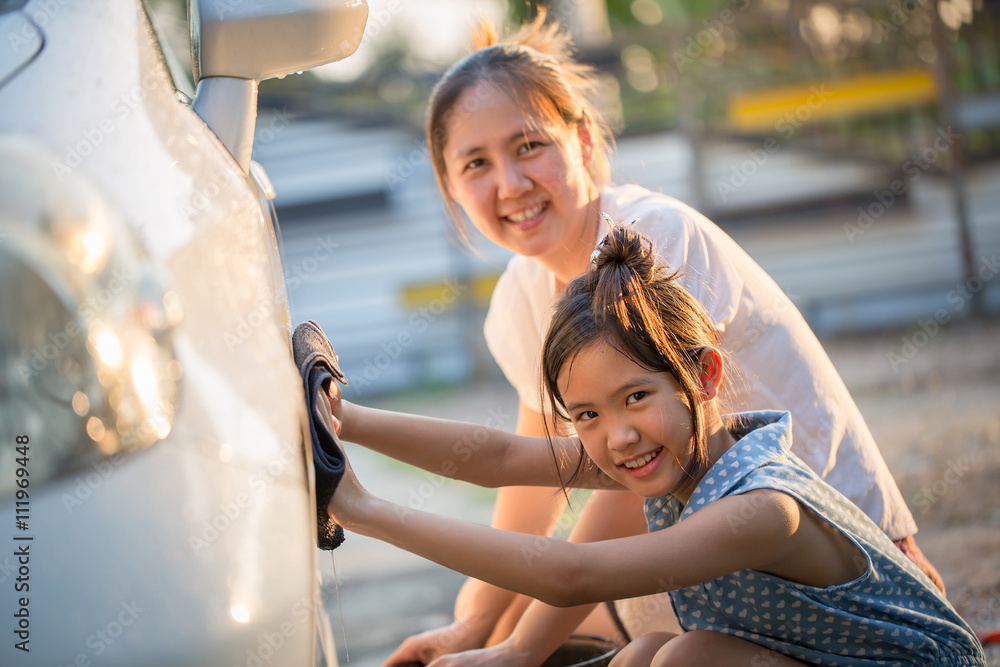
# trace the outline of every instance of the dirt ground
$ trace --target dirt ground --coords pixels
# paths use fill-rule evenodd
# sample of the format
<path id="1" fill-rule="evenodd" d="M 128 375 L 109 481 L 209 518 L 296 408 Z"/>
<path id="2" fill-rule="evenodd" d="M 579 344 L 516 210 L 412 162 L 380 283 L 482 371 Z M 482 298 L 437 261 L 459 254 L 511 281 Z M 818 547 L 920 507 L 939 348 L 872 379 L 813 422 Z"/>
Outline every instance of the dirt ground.
<path id="1" fill-rule="evenodd" d="M 829 339 L 823 342 L 865 417 L 918 524 L 917 543 L 942 574 L 950 601 L 976 631 L 1000 630 L 1000 318 L 965 320 L 948 324 L 932 336 L 917 335 L 918 329 Z M 991 665 L 1000 665 L 1000 647 L 989 647 Z"/>

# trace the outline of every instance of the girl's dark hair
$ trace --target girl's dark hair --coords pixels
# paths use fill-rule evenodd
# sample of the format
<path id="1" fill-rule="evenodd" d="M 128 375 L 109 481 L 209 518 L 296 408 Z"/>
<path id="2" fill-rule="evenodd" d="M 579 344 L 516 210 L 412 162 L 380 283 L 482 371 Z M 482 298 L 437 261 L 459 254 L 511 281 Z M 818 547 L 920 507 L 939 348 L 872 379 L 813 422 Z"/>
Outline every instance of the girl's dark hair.
<path id="1" fill-rule="evenodd" d="M 427 141 L 436 178 L 450 215 L 463 239 L 468 241 L 468 234 L 456 204 L 445 186 L 446 167 L 443 152 L 448 140 L 447 123 L 455 114 L 473 115 L 481 103 L 477 97 L 468 98 L 459 106 L 459 99 L 466 90 L 480 83 L 509 95 L 543 124 L 558 122 L 572 128 L 590 120 L 593 145 L 592 157 L 587 171 L 597 186 L 608 183 L 610 171 L 608 154 L 612 137 L 609 129 L 587 97 L 597 87 L 593 67 L 578 62 L 573 58 L 571 41 L 565 31 L 556 23 L 546 25 L 546 11 L 541 7 L 535 19 L 515 32 L 501 36 L 492 21 L 484 20 L 472 37 L 474 51 L 451 67 L 436 84 L 431 94 L 426 119 Z"/>
<path id="2" fill-rule="evenodd" d="M 556 381 L 561 370 L 585 346 L 597 342 L 606 344 L 648 371 L 670 373 L 679 384 L 691 413 L 695 444 L 694 454 L 686 470 L 687 478 L 674 491 L 681 491 L 689 487 L 709 464 L 699 377 L 699 354 L 706 347 L 719 347 L 718 334 L 701 305 L 676 281 L 679 274 L 657 263 L 654 250 L 649 240 L 629 228 L 617 226 L 612 228 L 595 253 L 596 258 L 587 272 L 570 282 L 558 302 L 543 345 L 542 374 L 543 395 L 548 394 L 553 420 L 570 421 Z M 570 482 L 582 471 L 587 458 L 581 447 L 580 462 Z"/>

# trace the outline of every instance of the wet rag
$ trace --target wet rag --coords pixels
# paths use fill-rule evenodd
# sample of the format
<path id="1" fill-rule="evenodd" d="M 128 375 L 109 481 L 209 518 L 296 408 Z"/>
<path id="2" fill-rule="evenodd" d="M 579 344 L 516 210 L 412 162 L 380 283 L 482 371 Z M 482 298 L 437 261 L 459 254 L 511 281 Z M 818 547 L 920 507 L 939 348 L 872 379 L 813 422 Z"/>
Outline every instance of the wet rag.
<path id="1" fill-rule="evenodd" d="M 309 417 L 315 475 L 318 525 L 317 530 L 317 541 L 319 548 L 326 550 L 336 549 L 345 539 L 343 528 L 335 523 L 327 512 L 327 507 L 345 470 L 345 459 L 342 445 L 336 432 L 328 394 L 331 382 L 336 381 L 346 385 L 347 381 L 338 364 L 338 358 L 329 340 L 317 323 L 311 320 L 297 325 L 292 337 L 293 356 L 302 376 Z"/>

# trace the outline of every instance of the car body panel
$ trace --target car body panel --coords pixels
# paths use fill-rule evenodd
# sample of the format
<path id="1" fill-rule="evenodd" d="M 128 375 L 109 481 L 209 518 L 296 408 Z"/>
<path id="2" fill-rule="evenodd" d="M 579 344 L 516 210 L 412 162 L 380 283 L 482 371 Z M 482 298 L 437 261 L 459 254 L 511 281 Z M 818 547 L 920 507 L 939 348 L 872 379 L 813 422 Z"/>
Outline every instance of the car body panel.
<path id="1" fill-rule="evenodd" d="M 318 598 L 311 460 L 303 447 L 304 407 L 301 380 L 290 357 L 286 294 L 272 267 L 278 259 L 269 220 L 261 210 L 261 193 L 199 116 L 177 95 L 142 4 L 28 2 L 21 11 L 45 38 L 41 52 L 0 86 L 0 132 L 32 136 L 49 148 L 56 176 L 78 171 L 95 182 L 143 241 L 147 255 L 168 274 L 185 313 L 172 338 L 182 370 L 176 416 L 169 436 L 142 452 L 119 455 L 55 480 L 31 482 L 30 592 L 13 594 L 17 567 L 6 544 L 0 556 L 0 614 L 11 619 L 23 594 L 31 599 L 31 655 L 16 651 L 10 638 L 0 644 L 0 664 L 80 664 L 83 660 L 106 665 L 251 664 L 270 653 L 278 665 L 314 664 Z M 13 501 L 0 497 L 0 526 L 15 525 Z"/>

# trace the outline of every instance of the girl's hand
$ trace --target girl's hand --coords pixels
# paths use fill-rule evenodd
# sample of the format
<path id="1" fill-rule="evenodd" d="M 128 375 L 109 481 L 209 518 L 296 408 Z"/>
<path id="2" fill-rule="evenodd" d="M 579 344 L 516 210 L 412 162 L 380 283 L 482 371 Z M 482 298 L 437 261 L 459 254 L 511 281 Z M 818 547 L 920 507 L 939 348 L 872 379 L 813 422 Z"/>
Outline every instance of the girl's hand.
<path id="1" fill-rule="evenodd" d="M 328 504 L 327 511 L 336 523 L 349 530 L 355 530 L 354 526 L 365 524 L 365 518 L 371 509 L 375 499 L 358 481 L 348 460 L 345 452 L 344 462 L 345 466 L 344 474 L 337 486 L 333 496 Z"/>
<path id="2" fill-rule="evenodd" d="M 333 378 L 329 383 L 327 394 L 329 400 L 335 428 L 338 434 L 340 434 L 343 421 L 342 384 Z"/>

